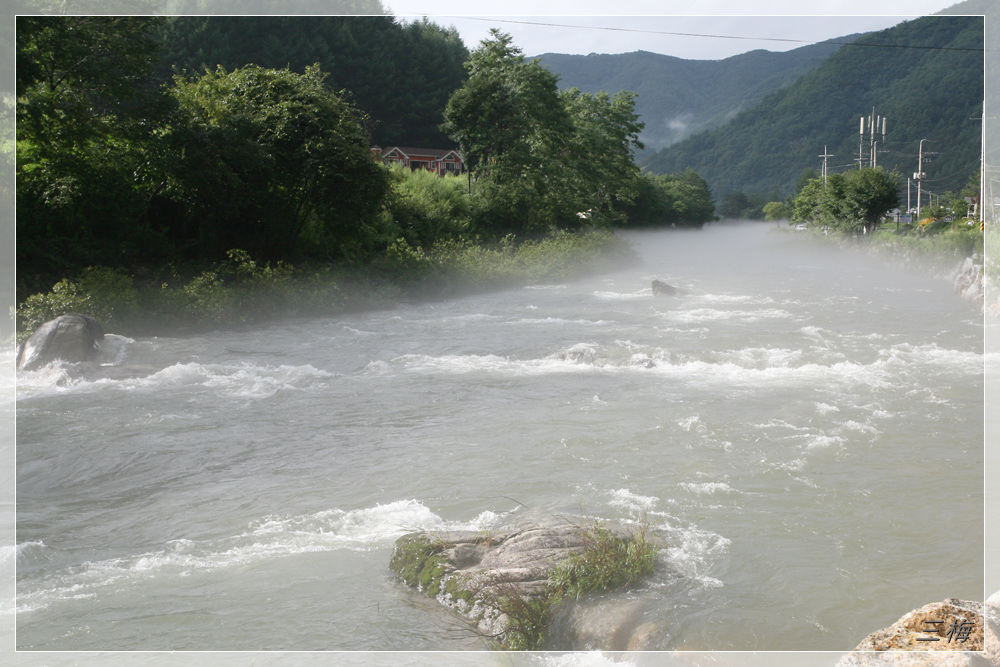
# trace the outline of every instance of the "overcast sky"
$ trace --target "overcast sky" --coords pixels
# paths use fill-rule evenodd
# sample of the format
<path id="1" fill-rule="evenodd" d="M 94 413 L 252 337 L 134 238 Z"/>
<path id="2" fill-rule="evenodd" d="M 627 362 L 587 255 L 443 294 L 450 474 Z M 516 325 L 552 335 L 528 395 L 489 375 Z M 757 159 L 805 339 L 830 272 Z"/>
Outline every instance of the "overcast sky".
<path id="1" fill-rule="evenodd" d="M 954 0 L 769 0 L 753 3 L 742 0 L 601 0 L 513 0 L 458 3 L 454 0 L 383 0 L 384 6 L 399 18 L 415 18 L 426 16 L 439 25 L 456 27 L 471 50 L 495 27 L 513 35 L 514 43 L 530 56 L 548 52 L 580 54 L 629 52 L 643 50 L 690 59 L 719 59 L 756 49 L 782 51 L 845 35 L 883 29 L 912 18 L 934 13 L 958 3 Z"/>

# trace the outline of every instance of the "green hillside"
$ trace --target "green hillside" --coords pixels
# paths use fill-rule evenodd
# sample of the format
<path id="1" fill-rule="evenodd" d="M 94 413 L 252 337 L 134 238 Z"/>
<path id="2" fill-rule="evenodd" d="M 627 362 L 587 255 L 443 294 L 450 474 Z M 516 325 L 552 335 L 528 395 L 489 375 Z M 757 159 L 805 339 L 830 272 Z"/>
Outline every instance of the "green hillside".
<path id="1" fill-rule="evenodd" d="M 983 17 L 932 16 L 905 22 L 887 30 L 865 35 L 831 55 L 825 62 L 793 84 L 766 97 L 759 106 L 742 113 L 725 126 L 690 137 L 647 158 L 645 167 L 655 173 L 671 173 L 692 167 L 705 177 L 718 200 L 733 192 L 760 193 L 776 189 L 783 195 L 790 194 L 804 169 L 819 169 L 824 146 L 834 155 L 829 164 L 832 172 L 856 167 L 859 150 L 859 118 L 872 112 L 887 118 L 887 134 L 878 156 L 878 166 L 907 175 L 917 171 L 919 142 L 925 138 L 924 151 L 936 153 L 924 167 L 924 187 L 936 192 L 959 190 L 979 168 L 983 85 Z"/>
<path id="2" fill-rule="evenodd" d="M 576 87 L 585 92 L 630 90 L 637 93 L 636 109 L 646 126 L 640 138 L 650 152 L 670 145 L 698 131 L 720 126 L 743 110 L 754 106 L 768 94 L 791 83 L 817 66 L 839 47 L 825 42 L 779 53 L 757 50 L 720 60 L 690 60 L 642 51 L 623 54 L 594 54 L 586 55 L 544 54 L 538 57 L 545 67 L 560 77 L 560 88 Z"/>

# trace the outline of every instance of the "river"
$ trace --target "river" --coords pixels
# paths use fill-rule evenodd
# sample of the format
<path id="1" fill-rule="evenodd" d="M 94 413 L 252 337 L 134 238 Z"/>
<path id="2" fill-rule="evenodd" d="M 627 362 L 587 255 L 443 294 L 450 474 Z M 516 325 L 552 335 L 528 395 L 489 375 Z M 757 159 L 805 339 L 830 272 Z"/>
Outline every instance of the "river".
<path id="1" fill-rule="evenodd" d="M 403 587 L 386 567 L 395 539 L 410 530 L 495 529 L 547 515 L 644 523 L 665 542 L 653 579 L 631 593 L 667 631 L 657 649 L 844 651 L 912 609 L 947 597 L 983 598 L 984 328 L 979 309 L 953 295 L 947 282 L 759 224 L 630 235 L 639 258 L 616 273 L 358 314 L 282 322 L 243 331 L 142 339 L 108 335 L 97 373 L 57 364 L 19 377 L 17 391 L 16 644 L 21 651 L 176 650 L 386 651 L 481 650 L 487 645 L 431 601 Z M 653 296 L 652 278 L 683 288 L 678 296 Z"/>

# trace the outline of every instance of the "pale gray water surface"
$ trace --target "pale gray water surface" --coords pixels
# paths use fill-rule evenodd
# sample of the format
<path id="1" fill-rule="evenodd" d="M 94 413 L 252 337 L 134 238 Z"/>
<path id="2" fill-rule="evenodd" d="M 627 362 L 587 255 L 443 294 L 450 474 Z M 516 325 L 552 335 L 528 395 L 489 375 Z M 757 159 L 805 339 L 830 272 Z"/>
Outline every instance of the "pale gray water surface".
<path id="1" fill-rule="evenodd" d="M 632 236 L 642 260 L 616 274 L 334 318 L 297 320 L 249 330 L 180 338 L 108 339 L 100 378 L 74 379 L 77 369 L 58 366 L 20 375 L 17 393 L 17 648 L 24 650 L 381 650 L 482 649 L 486 645 L 428 600 L 404 588 L 386 568 L 395 538 L 411 530 L 499 529 L 521 519 L 552 514 L 647 522 L 667 543 L 652 581 L 626 595 L 643 600 L 650 618 L 669 630 L 659 649 L 849 650 L 871 631 L 932 600 L 983 595 L 983 320 L 977 308 L 955 297 L 946 283 L 758 224 Z M 686 289 L 677 297 L 652 296 L 653 277 Z"/>

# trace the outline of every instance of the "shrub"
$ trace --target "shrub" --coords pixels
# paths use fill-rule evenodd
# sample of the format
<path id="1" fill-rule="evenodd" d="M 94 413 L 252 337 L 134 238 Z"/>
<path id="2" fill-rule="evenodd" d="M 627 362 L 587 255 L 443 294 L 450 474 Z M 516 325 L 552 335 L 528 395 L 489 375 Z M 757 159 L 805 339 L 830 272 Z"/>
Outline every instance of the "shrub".
<path id="1" fill-rule="evenodd" d="M 558 592 L 560 596 L 577 597 L 590 592 L 612 590 L 632 585 L 653 572 L 657 547 L 645 539 L 646 525 L 642 524 L 639 533 L 630 539 L 621 537 L 596 522 L 591 528 L 583 533 L 586 544 L 585 550 L 559 563 L 550 578 L 550 583 Z"/>
<path id="2" fill-rule="evenodd" d="M 465 179 L 456 175 L 439 176 L 427 170 L 411 170 L 395 164 L 391 169 L 392 192 L 387 205 L 388 211 L 409 242 L 421 246 L 429 246 L 437 241 L 457 238 L 469 228 L 471 216 L 471 206 Z"/>
<path id="3" fill-rule="evenodd" d="M 72 312 L 88 315 L 95 318 L 107 329 L 121 328 L 135 316 L 138 310 L 138 302 L 131 277 L 120 270 L 103 267 L 87 267 L 76 281 L 64 279 L 55 284 L 49 293 L 30 295 L 16 310 L 17 341 L 21 342 L 43 323 L 60 315 Z"/>

